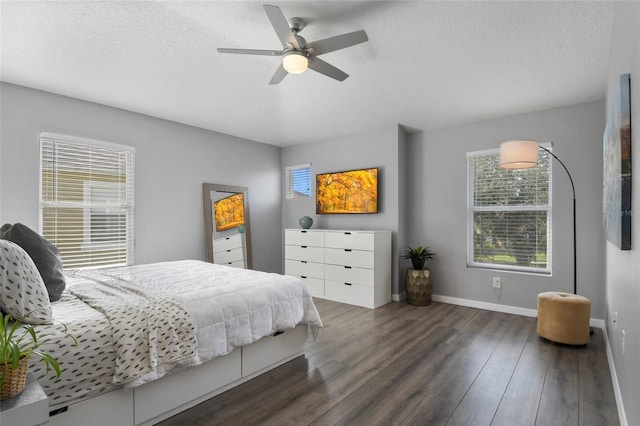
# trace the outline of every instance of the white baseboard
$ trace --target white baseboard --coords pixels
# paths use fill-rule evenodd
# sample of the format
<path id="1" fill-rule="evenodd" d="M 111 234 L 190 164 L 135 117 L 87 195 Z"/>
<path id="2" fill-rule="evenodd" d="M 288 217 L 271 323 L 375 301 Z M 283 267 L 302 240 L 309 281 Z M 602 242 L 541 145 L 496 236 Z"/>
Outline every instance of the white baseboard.
<path id="1" fill-rule="evenodd" d="M 610 344 L 606 327 L 602 327 L 603 332 L 603 336 L 605 341 L 607 358 L 610 370 L 616 403 L 620 424 L 622 426 L 628 426 L 621 393 L 620 386 L 618 380 L 614 362 L 613 357 L 612 350 Z"/>
<path id="2" fill-rule="evenodd" d="M 432 299 L 433 301 L 457 305 L 487 310 L 531 317 L 537 317 L 537 310 L 507 305 L 472 300 L 433 294 Z M 590 318 L 590 327 L 605 329 L 605 321 L 601 319 Z"/>
<path id="3" fill-rule="evenodd" d="M 406 292 L 401 292 L 403 293 L 395 294 L 392 293 L 392 301 L 398 302 L 406 300 Z"/>

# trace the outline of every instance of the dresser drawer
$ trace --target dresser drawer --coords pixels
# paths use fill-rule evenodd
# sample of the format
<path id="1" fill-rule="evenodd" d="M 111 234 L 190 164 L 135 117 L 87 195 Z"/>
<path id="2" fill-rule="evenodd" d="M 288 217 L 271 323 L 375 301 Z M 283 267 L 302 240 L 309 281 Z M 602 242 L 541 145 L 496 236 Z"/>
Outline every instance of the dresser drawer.
<path id="1" fill-rule="evenodd" d="M 325 298 L 336 301 L 369 308 L 374 308 L 374 288 L 372 287 L 356 285 L 356 284 L 349 285 L 339 282 L 325 280 Z"/>
<path id="2" fill-rule="evenodd" d="M 295 230 L 289 229 L 285 231 L 285 243 L 292 245 L 304 245 L 309 246 L 324 247 L 324 232 L 320 232 L 304 230 Z"/>
<path id="3" fill-rule="evenodd" d="M 325 265 L 321 263 L 310 262 L 306 261 L 294 260 L 287 259 L 285 262 L 285 274 L 290 275 L 302 276 L 318 278 L 324 278 L 325 270 Z"/>
<path id="4" fill-rule="evenodd" d="M 330 264 L 366 268 L 374 268 L 374 251 L 369 251 L 345 249 L 325 248 L 324 258 L 325 264 Z"/>
<path id="5" fill-rule="evenodd" d="M 310 261 L 320 263 L 324 263 L 324 249 L 320 247 L 301 246 L 293 245 L 285 245 L 285 259 L 294 260 L 299 260 Z"/>
<path id="6" fill-rule="evenodd" d="M 325 247 L 330 248 L 338 248 L 360 250 L 374 250 L 374 246 L 375 234 L 371 233 L 345 231 L 343 232 L 326 232 L 325 237 Z"/>
<path id="7" fill-rule="evenodd" d="M 216 252 L 214 254 L 214 263 L 221 264 L 226 264 L 232 262 L 239 261 L 243 261 L 243 252 L 242 248 L 235 248 L 237 249 L 226 250 L 228 251 Z"/>
<path id="8" fill-rule="evenodd" d="M 347 267 L 339 265 L 325 265 L 325 279 L 338 282 L 355 284 L 373 287 L 374 283 L 374 269 L 369 269 L 353 267 Z"/>
<path id="9" fill-rule="evenodd" d="M 219 252 L 242 247 L 242 242 L 240 234 L 236 234 L 231 236 L 220 238 L 214 240 L 214 252 Z"/>
<path id="10" fill-rule="evenodd" d="M 324 279 L 317 278 L 311 277 L 305 276 L 307 277 L 297 276 L 301 279 L 312 296 L 321 297 L 325 297 L 325 283 Z"/>

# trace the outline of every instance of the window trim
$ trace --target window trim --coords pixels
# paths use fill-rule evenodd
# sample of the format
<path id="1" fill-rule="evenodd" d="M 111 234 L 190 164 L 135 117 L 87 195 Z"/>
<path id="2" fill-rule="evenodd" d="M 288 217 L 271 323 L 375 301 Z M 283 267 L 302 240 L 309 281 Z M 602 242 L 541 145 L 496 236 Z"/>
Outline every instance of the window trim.
<path id="1" fill-rule="evenodd" d="M 313 194 L 313 190 L 312 167 L 311 163 L 306 163 L 290 166 L 285 166 L 285 200 L 306 200 L 312 198 Z M 298 191 L 295 191 L 293 187 L 293 173 L 298 170 L 302 170 L 303 169 L 309 169 L 309 194 L 307 195 Z"/>
<path id="2" fill-rule="evenodd" d="M 44 189 L 43 176 L 44 168 L 43 145 L 45 140 L 62 143 L 82 145 L 129 153 L 130 157 L 126 164 L 126 174 L 128 181 L 124 183 L 113 183 L 119 185 L 125 185 L 130 191 L 125 190 L 127 202 L 124 207 L 127 220 L 126 233 L 126 240 L 122 243 L 102 245 L 96 242 L 87 241 L 87 210 L 83 211 L 82 216 L 83 233 L 79 248 L 80 251 L 115 249 L 126 248 L 126 257 L 125 262 L 115 262 L 110 264 L 98 265 L 72 266 L 73 269 L 101 268 L 134 264 L 135 230 L 134 212 L 135 208 L 135 147 L 93 139 L 47 132 L 41 132 L 38 137 L 39 145 L 39 232 L 44 235 L 44 212 L 46 207 L 64 207 L 77 206 L 77 204 L 66 201 L 45 201 L 43 194 Z M 88 180 L 83 182 L 82 195 L 84 200 L 89 185 L 96 184 L 100 185 L 108 183 L 106 182 Z"/>
<path id="3" fill-rule="evenodd" d="M 552 218 L 553 212 L 553 159 L 549 154 L 548 167 L 548 204 L 545 206 L 504 206 L 500 209 L 489 207 L 473 207 L 473 193 L 472 174 L 469 165 L 469 159 L 476 156 L 495 154 L 499 154 L 499 149 L 494 149 L 466 152 L 467 186 L 467 267 L 473 268 L 539 275 L 551 276 L 553 269 L 552 242 L 553 230 L 552 226 L 553 222 Z M 546 253 L 547 261 L 547 267 L 543 269 L 534 267 L 507 265 L 481 262 L 474 261 L 474 213 L 480 211 L 547 211 L 547 247 Z M 552 151 L 552 143 L 544 143 L 540 146 Z"/>

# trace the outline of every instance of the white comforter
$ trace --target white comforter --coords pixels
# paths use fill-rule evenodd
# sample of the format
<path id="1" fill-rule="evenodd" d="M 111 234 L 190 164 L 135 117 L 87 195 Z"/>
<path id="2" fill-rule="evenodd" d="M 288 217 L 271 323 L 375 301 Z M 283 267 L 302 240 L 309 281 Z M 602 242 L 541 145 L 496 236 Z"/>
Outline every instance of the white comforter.
<path id="1" fill-rule="evenodd" d="M 133 386 L 158 378 L 176 366 L 188 366 L 200 364 L 217 356 L 227 354 L 237 347 L 250 344 L 279 330 L 291 329 L 301 323 L 310 325 L 312 336 L 316 337 L 322 325 L 320 318 L 310 295 L 299 279 L 288 276 L 234 268 L 197 261 L 186 260 L 108 269 L 88 272 L 76 271 L 73 276 L 81 279 L 86 290 L 86 281 L 108 282 L 110 287 L 119 282 L 129 290 L 135 289 L 136 299 L 145 298 L 151 300 L 164 299 L 174 302 L 188 312 L 193 322 L 196 334 L 197 348 L 191 356 L 171 359 L 151 359 L 144 375 L 137 374 L 130 377 L 119 377 L 119 381 Z M 68 290 L 75 295 L 74 286 L 79 283 L 69 282 Z M 76 291 L 82 299 L 84 291 Z M 155 356 L 152 349 L 151 356 Z"/>

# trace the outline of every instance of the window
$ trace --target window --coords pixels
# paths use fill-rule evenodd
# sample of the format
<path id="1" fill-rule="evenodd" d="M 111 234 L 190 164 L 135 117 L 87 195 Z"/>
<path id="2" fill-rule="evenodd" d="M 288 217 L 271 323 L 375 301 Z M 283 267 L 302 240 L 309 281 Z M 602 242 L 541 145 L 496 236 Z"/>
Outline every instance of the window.
<path id="1" fill-rule="evenodd" d="M 42 235 L 59 248 L 65 269 L 74 268 L 128 265 L 133 264 L 134 149 L 130 147 L 65 136 L 42 133 L 40 138 L 41 176 L 40 226 Z"/>
<path id="2" fill-rule="evenodd" d="M 306 199 L 311 197 L 311 164 L 304 164 L 300 165 L 286 167 L 286 199 Z"/>
<path id="3" fill-rule="evenodd" d="M 467 262 L 468 266 L 551 274 L 551 178 L 550 157 L 548 153 L 541 151 L 539 164 L 535 168 L 519 170 L 507 170 L 499 167 L 499 150 L 467 153 L 468 185 L 468 247 Z"/>

